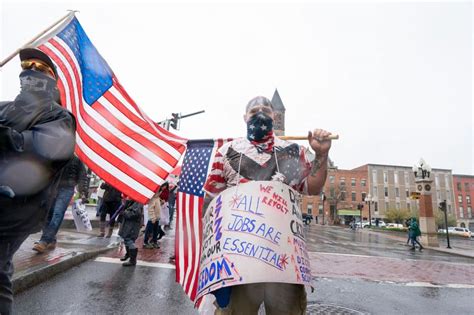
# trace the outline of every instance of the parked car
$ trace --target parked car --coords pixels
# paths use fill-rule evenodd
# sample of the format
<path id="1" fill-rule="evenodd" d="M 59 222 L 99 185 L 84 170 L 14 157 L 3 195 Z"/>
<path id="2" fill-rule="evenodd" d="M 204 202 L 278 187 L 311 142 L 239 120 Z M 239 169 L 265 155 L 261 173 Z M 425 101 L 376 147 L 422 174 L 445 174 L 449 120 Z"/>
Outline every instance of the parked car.
<path id="1" fill-rule="evenodd" d="M 379 219 L 378 222 L 378 227 L 386 228 L 386 224 L 383 220 Z M 362 227 L 364 228 L 370 226 L 369 222 L 367 221 L 363 221 L 362 223 Z M 372 219 L 371 221 L 371 225 L 374 227 L 376 227 L 376 219 Z M 360 222 L 359 221 L 358 226 L 360 226 Z"/>
<path id="2" fill-rule="evenodd" d="M 303 222 L 307 225 L 309 225 L 313 219 L 313 216 L 310 214 L 304 213 L 302 214 L 303 220 Z"/>
<path id="3" fill-rule="evenodd" d="M 472 237 L 472 233 L 468 228 L 456 227 L 448 227 L 448 230 L 449 234 L 456 235 L 469 238 Z M 438 232 L 441 233 L 446 233 L 446 230 L 444 229 L 439 229 Z"/>
<path id="4" fill-rule="evenodd" d="M 392 223 L 388 223 L 386 226 L 387 229 L 403 229 L 406 228 L 402 225 L 404 224 Z"/>

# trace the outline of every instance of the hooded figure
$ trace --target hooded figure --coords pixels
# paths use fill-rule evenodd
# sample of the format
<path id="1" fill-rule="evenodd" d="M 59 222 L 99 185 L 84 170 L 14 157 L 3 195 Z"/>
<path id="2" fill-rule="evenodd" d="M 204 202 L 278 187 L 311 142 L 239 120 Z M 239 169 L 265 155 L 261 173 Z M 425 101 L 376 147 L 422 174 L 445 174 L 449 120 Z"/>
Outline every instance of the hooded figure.
<path id="1" fill-rule="evenodd" d="M 13 272 L 11 258 L 29 234 L 38 231 L 42 228 L 59 180 L 63 166 L 73 157 L 75 145 L 75 120 L 72 114 L 58 104 L 59 95 L 56 83 L 57 74 L 53 63 L 48 56 L 39 50 L 28 48 L 20 51 L 21 66 L 23 70 L 20 74 L 21 93 L 13 101 L 0 103 L 0 314 L 11 314 L 12 296 L 10 279 Z"/>

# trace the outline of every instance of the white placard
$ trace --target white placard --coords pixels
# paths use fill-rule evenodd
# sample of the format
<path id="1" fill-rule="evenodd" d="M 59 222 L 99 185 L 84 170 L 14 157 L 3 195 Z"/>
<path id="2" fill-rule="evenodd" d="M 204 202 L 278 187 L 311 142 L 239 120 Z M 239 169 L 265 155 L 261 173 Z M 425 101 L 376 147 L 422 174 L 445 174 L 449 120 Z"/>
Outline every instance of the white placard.
<path id="1" fill-rule="evenodd" d="M 218 288 L 249 283 L 270 282 L 279 282 L 311 285 L 311 271 L 309 257 L 307 253 L 301 213 L 298 203 L 299 193 L 283 183 L 271 181 L 252 181 L 226 190 L 217 196 L 209 205 L 203 218 L 203 237 L 197 298 L 213 291 Z"/>

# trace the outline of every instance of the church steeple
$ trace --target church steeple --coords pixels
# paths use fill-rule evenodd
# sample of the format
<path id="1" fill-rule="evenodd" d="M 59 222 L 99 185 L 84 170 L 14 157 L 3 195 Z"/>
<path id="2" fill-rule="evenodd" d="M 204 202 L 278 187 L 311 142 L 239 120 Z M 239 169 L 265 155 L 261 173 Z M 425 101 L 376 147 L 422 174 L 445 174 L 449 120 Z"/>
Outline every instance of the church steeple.
<path id="1" fill-rule="evenodd" d="M 275 91 L 271 101 L 273 105 L 275 117 L 274 124 L 274 129 L 275 135 L 279 136 L 283 136 L 285 133 L 285 108 L 282 101 L 277 89 L 275 89 Z"/>

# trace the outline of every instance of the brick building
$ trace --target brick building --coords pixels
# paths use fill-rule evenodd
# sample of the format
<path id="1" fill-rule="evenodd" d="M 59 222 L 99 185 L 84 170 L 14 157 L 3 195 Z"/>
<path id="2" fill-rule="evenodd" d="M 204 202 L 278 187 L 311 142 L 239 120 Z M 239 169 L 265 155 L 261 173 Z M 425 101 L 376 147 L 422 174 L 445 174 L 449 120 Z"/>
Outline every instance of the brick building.
<path id="1" fill-rule="evenodd" d="M 455 174 L 453 177 L 453 185 L 455 205 L 455 212 L 459 227 L 468 227 L 472 231 L 474 231 L 474 214 L 472 208 L 472 198 L 474 195 L 474 176 L 468 175 L 459 175 Z"/>

